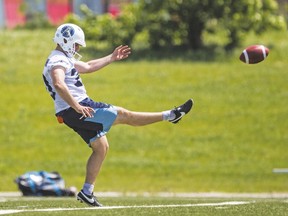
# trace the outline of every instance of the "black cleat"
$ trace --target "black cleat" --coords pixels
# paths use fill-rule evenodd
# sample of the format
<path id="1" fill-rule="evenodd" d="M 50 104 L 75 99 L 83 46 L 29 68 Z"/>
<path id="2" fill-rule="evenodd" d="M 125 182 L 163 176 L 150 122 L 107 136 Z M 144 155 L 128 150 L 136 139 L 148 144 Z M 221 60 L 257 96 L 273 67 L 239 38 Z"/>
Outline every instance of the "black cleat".
<path id="1" fill-rule="evenodd" d="M 194 100 L 190 99 L 183 104 L 179 106 L 174 108 L 172 111 L 173 113 L 174 111 L 175 117 L 175 118 L 171 120 L 168 120 L 171 122 L 175 124 L 179 122 L 183 116 L 187 114 L 191 109 L 193 105 L 193 101 Z"/>
<path id="2" fill-rule="evenodd" d="M 102 204 L 98 202 L 97 198 L 93 194 L 89 195 L 85 194 L 82 190 L 77 194 L 77 201 L 78 199 L 81 203 L 83 202 L 91 206 L 97 207 L 101 207 L 103 206 Z"/>

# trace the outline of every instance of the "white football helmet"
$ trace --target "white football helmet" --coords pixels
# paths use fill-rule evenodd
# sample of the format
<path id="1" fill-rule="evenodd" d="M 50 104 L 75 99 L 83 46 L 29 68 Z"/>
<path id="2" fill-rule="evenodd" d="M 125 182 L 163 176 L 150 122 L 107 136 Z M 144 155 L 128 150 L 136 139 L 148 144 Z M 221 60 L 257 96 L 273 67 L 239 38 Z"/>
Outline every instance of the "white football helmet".
<path id="1" fill-rule="evenodd" d="M 63 24 L 58 27 L 55 33 L 54 39 L 53 39 L 55 43 L 59 45 L 67 55 L 70 58 L 74 59 L 74 56 L 77 55 L 77 60 L 79 60 L 82 56 L 77 53 L 75 49 L 75 45 L 76 43 L 86 48 L 85 37 L 83 30 L 78 26 L 74 24 L 68 23 L 65 24 Z"/>

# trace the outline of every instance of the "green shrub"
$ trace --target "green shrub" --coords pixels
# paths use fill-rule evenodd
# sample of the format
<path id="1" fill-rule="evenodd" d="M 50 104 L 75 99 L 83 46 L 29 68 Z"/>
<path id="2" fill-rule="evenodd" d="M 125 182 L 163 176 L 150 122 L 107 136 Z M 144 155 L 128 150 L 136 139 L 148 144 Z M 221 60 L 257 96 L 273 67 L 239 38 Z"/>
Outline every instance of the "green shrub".
<path id="1" fill-rule="evenodd" d="M 105 45 L 106 48 L 111 48 L 117 46 L 121 44 L 131 44 L 136 34 L 136 29 L 137 21 L 134 14 L 135 14 L 133 10 L 136 9 L 132 4 L 126 6 L 123 11 L 119 16 L 115 17 L 109 14 L 98 15 L 94 15 L 86 6 L 82 6 L 81 9 L 84 14 L 85 19 L 81 20 L 74 15 L 67 17 L 66 22 L 72 22 L 80 25 L 83 29 L 85 33 L 87 40 L 97 41 Z"/>
<path id="2" fill-rule="evenodd" d="M 86 6 L 82 8 L 85 17 L 82 21 L 82 25 L 87 35 L 87 39 L 95 39 L 104 43 L 109 47 L 113 47 L 120 44 L 129 44 L 136 43 L 137 36 L 144 33 L 147 37 L 145 42 L 147 47 L 157 50 L 164 47 L 180 47 L 183 49 L 203 49 L 207 44 L 205 40 L 206 35 L 221 35 L 222 39 L 218 41 L 213 40 L 217 46 L 224 47 L 228 49 L 232 49 L 240 45 L 243 40 L 245 35 L 251 31 L 259 34 L 272 29 L 285 29 L 286 25 L 284 17 L 279 15 L 278 4 L 273 0 L 260 1 L 256 0 L 250 1 L 245 0 L 233 1 L 221 1 L 209 0 L 205 1 L 195 0 L 182 0 L 176 1 L 172 0 L 162 1 L 147 1 L 141 0 L 136 4 L 130 4 L 123 7 L 122 12 L 119 16 L 115 17 L 108 14 L 100 15 L 95 16 Z"/>

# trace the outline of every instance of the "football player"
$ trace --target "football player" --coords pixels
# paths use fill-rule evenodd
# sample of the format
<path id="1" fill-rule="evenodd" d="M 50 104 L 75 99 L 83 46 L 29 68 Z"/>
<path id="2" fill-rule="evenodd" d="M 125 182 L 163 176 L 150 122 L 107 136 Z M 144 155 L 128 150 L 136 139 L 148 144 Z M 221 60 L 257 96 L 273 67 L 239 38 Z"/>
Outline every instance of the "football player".
<path id="1" fill-rule="evenodd" d="M 159 112 L 134 112 L 118 106 L 92 100 L 88 95 L 81 79 L 80 74 L 91 73 L 97 71 L 113 62 L 128 58 L 131 53 L 131 48 L 126 45 L 119 46 L 110 54 L 104 57 L 84 62 L 80 60 L 79 49 L 86 46 L 84 33 L 80 27 L 74 24 L 67 23 L 58 27 L 55 33 L 54 40 L 56 47 L 51 53 L 47 59 L 43 72 L 43 79 L 47 90 L 53 99 L 55 107 L 56 116 L 59 122 L 65 124 L 79 134 L 92 150 L 92 153 L 87 162 L 86 169 L 86 178 L 82 189 L 77 195 L 78 200 L 86 203 L 91 206 L 102 206 L 93 194 L 94 186 L 96 179 L 106 155 L 109 147 L 106 135 L 112 125 L 123 124 L 134 126 L 141 126 L 161 121 L 168 121 L 176 124 L 183 116 L 189 112 L 194 102 L 190 99 L 182 105 L 170 110 Z"/>

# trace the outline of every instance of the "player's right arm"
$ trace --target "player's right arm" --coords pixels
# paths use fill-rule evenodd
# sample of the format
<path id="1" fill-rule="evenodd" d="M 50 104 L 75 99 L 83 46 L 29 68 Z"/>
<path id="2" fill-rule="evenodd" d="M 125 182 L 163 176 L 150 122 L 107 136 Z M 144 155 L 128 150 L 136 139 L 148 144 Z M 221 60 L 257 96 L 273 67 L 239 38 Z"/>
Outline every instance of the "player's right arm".
<path id="1" fill-rule="evenodd" d="M 89 62 L 76 61 L 74 65 L 78 72 L 81 73 L 89 73 L 97 71 L 111 63 L 115 61 L 119 61 L 128 58 L 131 53 L 131 48 L 127 45 L 123 46 L 123 45 L 116 47 L 114 51 L 111 54 L 101 58 L 88 61 Z"/>
<path id="2" fill-rule="evenodd" d="M 92 113 L 94 113 L 94 111 L 91 107 L 81 106 L 74 98 L 70 93 L 68 88 L 64 80 L 65 80 L 65 68 L 61 66 L 55 66 L 51 71 L 51 76 L 54 87 L 57 92 L 64 101 L 77 112 L 81 114 L 85 117 L 92 117 Z"/>

